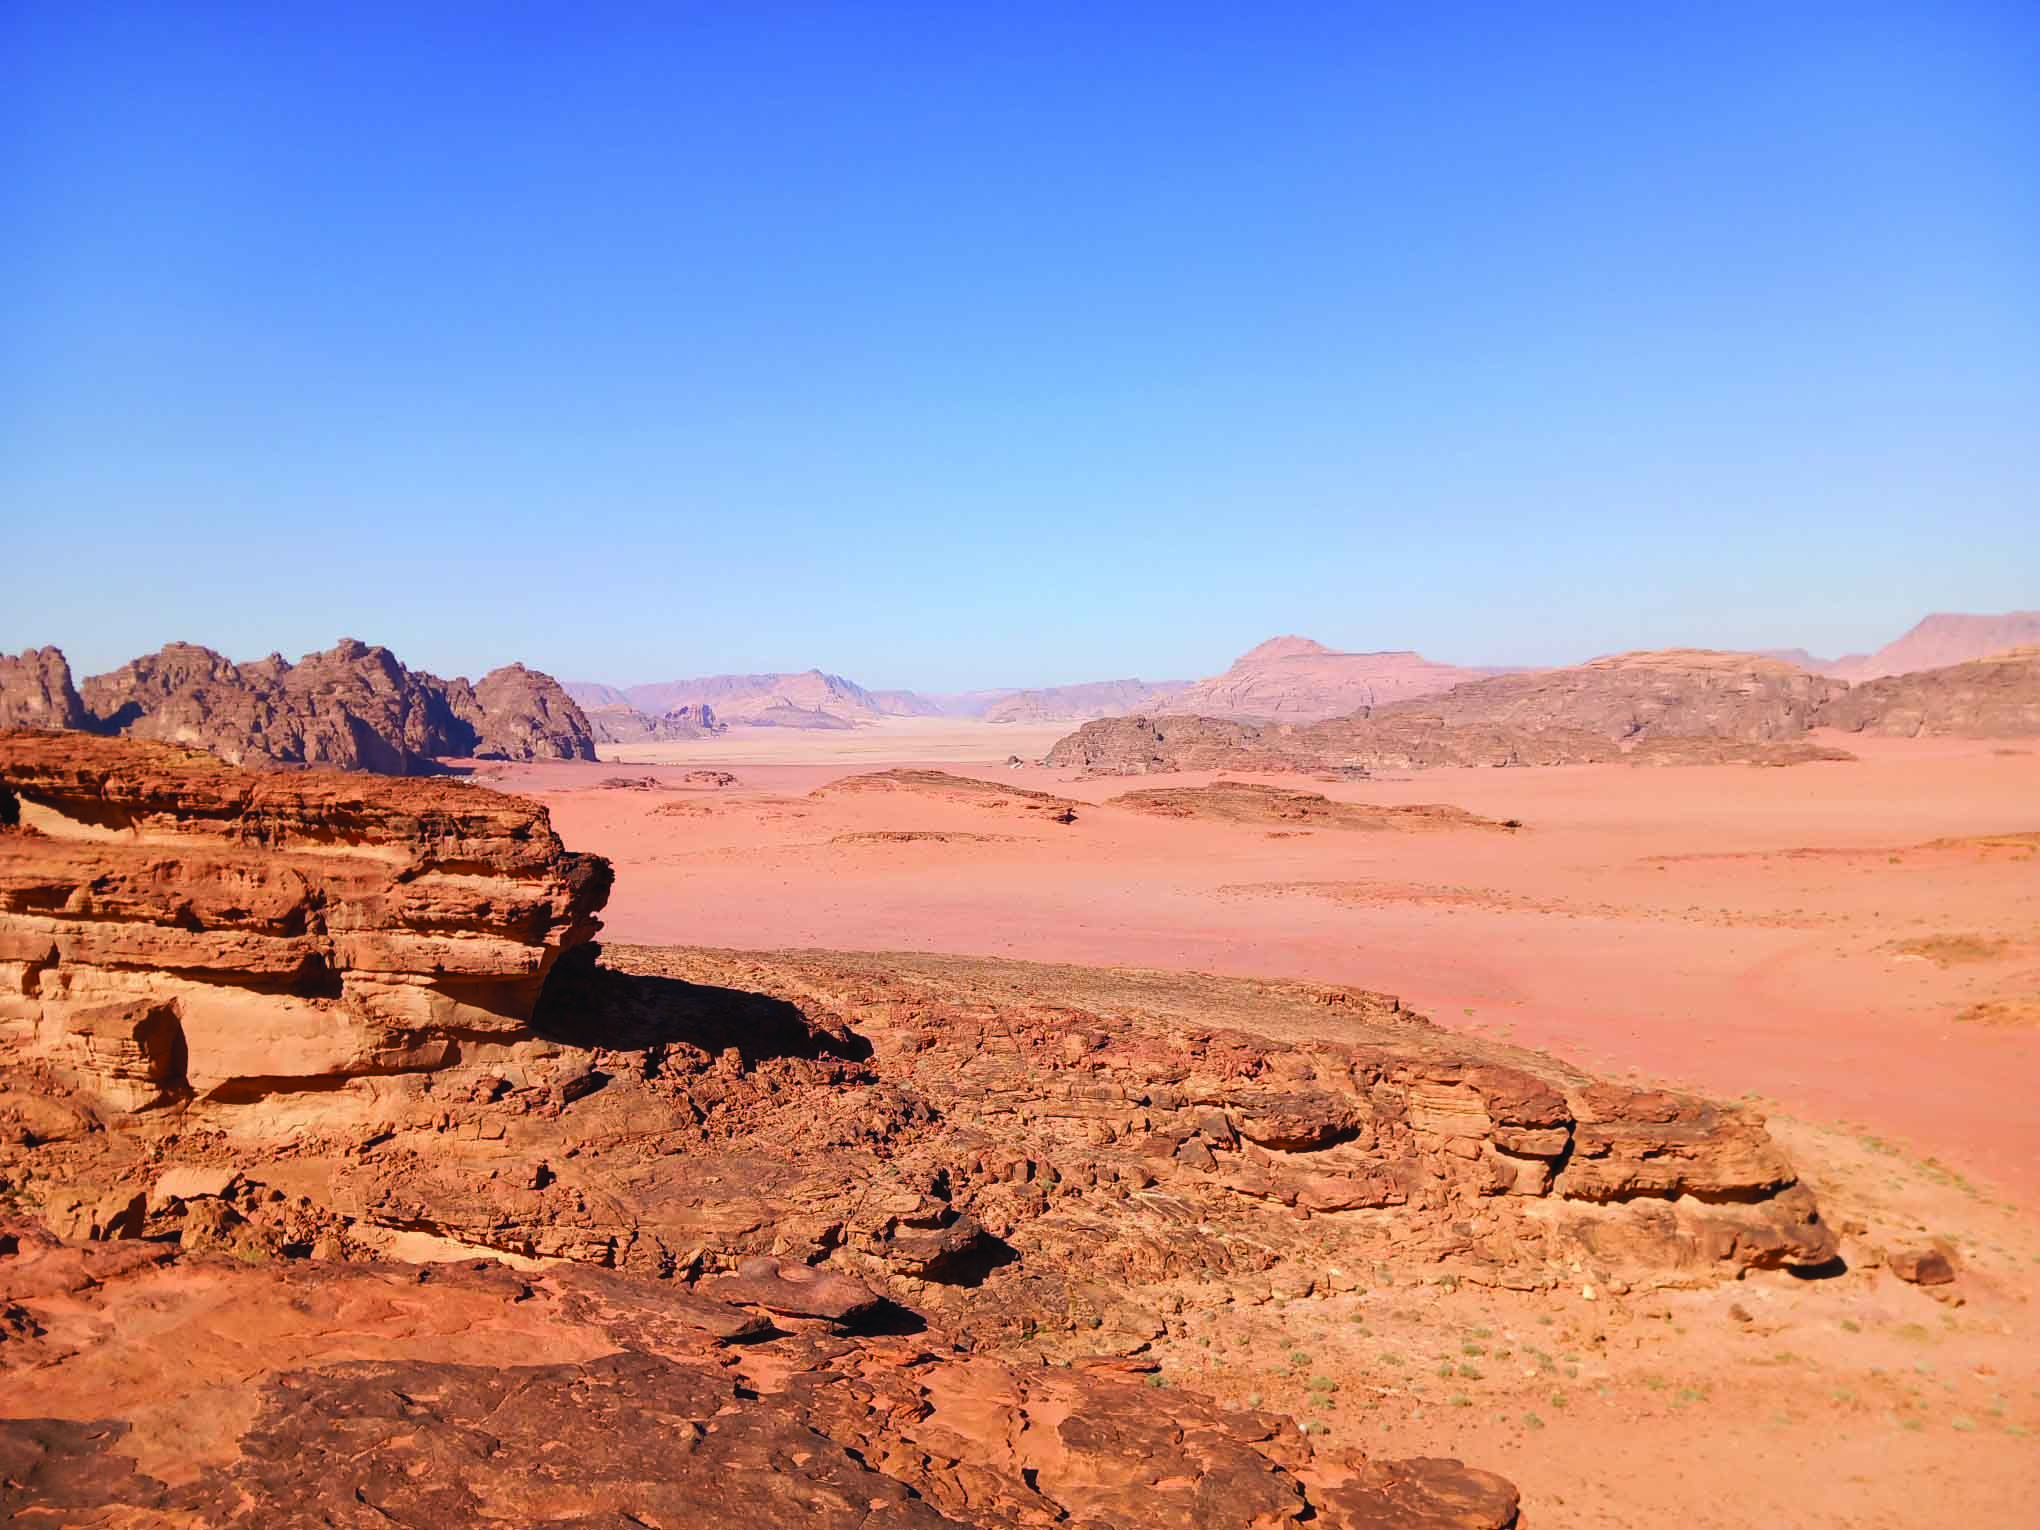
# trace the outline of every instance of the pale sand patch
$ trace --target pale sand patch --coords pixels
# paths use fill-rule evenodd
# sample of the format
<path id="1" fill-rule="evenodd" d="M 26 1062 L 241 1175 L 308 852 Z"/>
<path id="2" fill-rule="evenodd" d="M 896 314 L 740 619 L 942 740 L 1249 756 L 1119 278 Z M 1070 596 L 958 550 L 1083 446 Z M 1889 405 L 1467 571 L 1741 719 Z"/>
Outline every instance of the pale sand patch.
<path id="1" fill-rule="evenodd" d="M 1000 725 L 936 718 L 900 718 L 847 730 L 807 730 L 733 727 L 723 735 L 697 740 L 600 746 L 599 752 L 604 762 L 635 764 L 739 765 L 744 764 L 920 764 L 936 762 L 999 764 L 1015 753 L 1028 762 L 1041 758 L 1053 743 L 1073 730 L 1071 725 Z"/>

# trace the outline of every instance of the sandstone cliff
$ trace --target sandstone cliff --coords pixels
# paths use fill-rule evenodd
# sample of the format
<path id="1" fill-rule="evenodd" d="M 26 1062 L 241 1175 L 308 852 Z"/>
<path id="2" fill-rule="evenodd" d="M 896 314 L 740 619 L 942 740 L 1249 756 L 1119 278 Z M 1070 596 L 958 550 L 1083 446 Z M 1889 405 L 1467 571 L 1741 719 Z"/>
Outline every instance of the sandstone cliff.
<path id="1" fill-rule="evenodd" d="M 542 980 L 560 951 L 592 937 L 610 880 L 605 861 L 565 851 L 537 805 L 453 782 L 407 783 L 332 775 L 252 773 L 173 746 L 44 731 L 0 736 L 0 796 L 20 827 L 0 837 L 0 1049 L 117 1110 L 138 1111 L 208 1099 L 232 1105 L 344 1089 L 350 1082 L 519 1055 Z"/>

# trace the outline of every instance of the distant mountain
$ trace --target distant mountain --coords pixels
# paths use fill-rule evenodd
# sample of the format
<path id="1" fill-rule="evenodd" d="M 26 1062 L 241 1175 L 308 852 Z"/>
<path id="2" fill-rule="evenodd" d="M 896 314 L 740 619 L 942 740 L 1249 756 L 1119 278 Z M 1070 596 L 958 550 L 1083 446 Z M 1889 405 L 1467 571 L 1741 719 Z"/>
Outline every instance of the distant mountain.
<path id="1" fill-rule="evenodd" d="M 2020 647 L 2040 645 L 2040 611 L 2028 610 L 1993 615 L 1952 613 L 1929 614 L 1905 634 L 1871 654 L 1847 656 L 1819 671 L 1854 683 L 1884 677 L 1946 668 Z"/>
<path id="2" fill-rule="evenodd" d="M 208 749 L 233 763 L 258 766 L 311 765 L 394 774 L 423 773 L 439 758 L 595 759 L 594 739 L 583 711 L 550 676 L 512 663 L 473 683 L 408 669 L 388 649 L 348 639 L 292 664 L 277 654 L 242 665 L 197 644 L 173 643 L 74 688 L 62 652 L 51 647 L 0 662 L 0 725 L 59 727 L 156 739 Z"/>
<path id="3" fill-rule="evenodd" d="M 940 717 L 949 715 L 941 702 L 913 691 L 896 689 L 872 691 L 867 693 L 883 714 L 890 716 L 913 717 Z"/>
<path id="4" fill-rule="evenodd" d="M 1076 722 L 1129 715 L 1137 712 L 1161 710 L 1190 687 L 1188 682 L 1149 682 L 1133 678 L 1016 691 L 988 705 L 981 714 L 986 723 L 1025 724 Z"/>
<path id="5" fill-rule="evenodd" d="M 1336 651 L 1310 638 L 1287 635 L 1271 638 L 1240 656 L 1224 674 L 1194 683 L 1169 699 L 1166 710 L 1172 714 L 1281 721 L 1312 721 L 1349 715 L 1360 709 L 1443 692 L 1463 682 L 1509 672 L 1499 668 L 1470 668 L 1433 662 L 1412 651 L 1357 653 Z"/>

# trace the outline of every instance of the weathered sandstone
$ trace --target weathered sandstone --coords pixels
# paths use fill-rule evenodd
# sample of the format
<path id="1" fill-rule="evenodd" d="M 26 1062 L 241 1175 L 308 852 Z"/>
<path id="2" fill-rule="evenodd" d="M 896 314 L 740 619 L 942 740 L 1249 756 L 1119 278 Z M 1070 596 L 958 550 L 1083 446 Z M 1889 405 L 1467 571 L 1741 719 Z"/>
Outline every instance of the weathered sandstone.
<path id="1" fill-rule="evenodd" d="M 364 1079 L 531 1052 L 527 1022 L 546 972 L 561 950 L 592 937 L 610 880 L 606 862 L 564 850 L 537 805 L 450 781 L 409 783 L 325 774 L 247 772 L 172 746 L 51 732 L 0 735 L 0 791 L 25 829 L 0 837 L 0 1043 L 113 1109 L 138 1110 L 207 1098 L 229 1103 L 294 1092 L 302 1099 Z"/>

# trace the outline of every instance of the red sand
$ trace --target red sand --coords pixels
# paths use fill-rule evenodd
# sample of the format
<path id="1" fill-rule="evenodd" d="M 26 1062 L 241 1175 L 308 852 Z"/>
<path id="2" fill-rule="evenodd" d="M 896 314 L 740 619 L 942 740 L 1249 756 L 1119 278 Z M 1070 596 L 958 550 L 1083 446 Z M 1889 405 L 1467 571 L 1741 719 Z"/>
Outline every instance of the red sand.
<path id="1" fill-rule="evenodd" d="M 608 931 L 623 941 L 946 951 L 1331 980 L 1389 990 L 1446 1025 L 1497 1029 L 1586 1065 L 1765 1098 L 1797 1116 L 1855 1123 L 2027 1194 L 2040 1186 L 2040 1025 L 2040 845 L 1921 847 L 1934 840 L 2040 830 L 2040 756 L 1976 743 L 1865 741 L 1861 763 L 1759 768 L 1448 770 L 1354 784 L 1256 777 L 1357 802 L 1444 802 L 1528 825 L 1522 833 L 1318 831 L 1278 838 L 1257 827 L 1150 818 L 1102 805 L 1066 827 L 1023 814 L 912 794 L 806 794 L 869 765 L 735 766 L 741 785 L 721 792 L 590 789 L 618 767 L 528 767 L 495 778 L 545 798 L 567 843 L 612 855 L 620 871 Z M 974 763 L 954 770 L 1097 802 L 1142 785 L 1199 785 L 1208 775 L 1088 781 Z M 997 838 L 838 845 L 835 836 L 878 829 L 944 831 Z M 1927 937 L 1975 937 L 1948 962 L 1899 949 Z M 2008 1025 L 1956 1021 L 1972 1003 L 2015 1005 Z M 681 767 L 629 766 L 629 772 L 677 778 Z M 684 817 L 656 813 L 669 802 L 699 807 Z"/>

